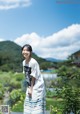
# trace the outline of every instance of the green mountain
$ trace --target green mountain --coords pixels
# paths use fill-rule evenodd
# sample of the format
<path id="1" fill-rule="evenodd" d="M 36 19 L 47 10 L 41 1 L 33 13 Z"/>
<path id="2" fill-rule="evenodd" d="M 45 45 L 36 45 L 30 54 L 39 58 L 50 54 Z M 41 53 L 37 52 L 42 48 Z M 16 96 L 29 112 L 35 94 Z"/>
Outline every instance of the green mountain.
<path id="1" fill-rule="evenodd" d="M 21 46 L 20 46 L 15 43 L 11 41 L 4 41 L 0 42 L 0 70 L 5 71 L 10 71 L 21 72 L 22 70 L 22 63 L 23 59 L 21 51 Z M 34 52 L 32 55 L 32 57 L 34 57 L 40 64 L 40 65 L 45 62 L 46 62 L 46 60 L 37 56 Z"/>

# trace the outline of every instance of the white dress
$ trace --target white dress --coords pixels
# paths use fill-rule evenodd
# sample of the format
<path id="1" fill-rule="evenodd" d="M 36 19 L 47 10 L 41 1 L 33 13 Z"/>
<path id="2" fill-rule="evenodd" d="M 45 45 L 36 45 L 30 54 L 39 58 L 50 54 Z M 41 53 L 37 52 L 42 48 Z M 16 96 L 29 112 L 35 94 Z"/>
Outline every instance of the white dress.
<path id="1" fill-rule="evenodd" d="M 38 62 L 33 58 L 32 57 L 27 65 L 25 59 L 23 62 L 23 74 L 25 71 L 24 70 L 24 66 L 26 66 L 32 69 L 31 70 L 30 76 L 31 76 L 35 77 L 36 81 L 35 79 L 35 84 L 34 84 L 32 93 L 32 97 L 30 98 L 28 94 L 28 88 L 26 91 L 26 97 L 24 103 L 24 114 L 45 114 L 45 94 L 46 96 L 45 91 L 45 87 L 43 78 L 40 72 L 40 70 Z"/>

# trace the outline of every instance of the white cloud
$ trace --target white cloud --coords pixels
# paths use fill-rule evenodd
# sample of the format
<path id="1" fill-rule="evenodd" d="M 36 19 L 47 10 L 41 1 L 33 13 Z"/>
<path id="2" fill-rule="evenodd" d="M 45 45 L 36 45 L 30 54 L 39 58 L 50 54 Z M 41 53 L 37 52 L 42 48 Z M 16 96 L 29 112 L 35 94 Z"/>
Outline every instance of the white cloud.
<path id="1" fill-rule="evenodd" d="M 4 41 L 4 39 L 2 38 L 0 38 L 0 41 Z"/>
<path id="2" fill-rule="evenodd" d="M 0 0 L 0 10 L 6 10 L 15 8 L 20 7 L 26 7 L 31 5 L 31 0 Z"/>
<path id="3" fill-rule="evenodd" d="M 51 57 L 59 59 L 65 59 L 71 54 L 79 50 L 80 48 L 80 24 L 74 24 L 70 26 L 66 28 L 65 28 L 58 32 L 51 35 L 52 36 L 42 37 L 35 33 L 27 34 L 20 36 L 22 37 L 15 38 L 17 39 L 13 42 L 15 42 L 20 45 L 22 46 L 26 43 L 32 44 L 31 45 L 33 48 L 33 50 L 38 56 L 43 57 Z"/>

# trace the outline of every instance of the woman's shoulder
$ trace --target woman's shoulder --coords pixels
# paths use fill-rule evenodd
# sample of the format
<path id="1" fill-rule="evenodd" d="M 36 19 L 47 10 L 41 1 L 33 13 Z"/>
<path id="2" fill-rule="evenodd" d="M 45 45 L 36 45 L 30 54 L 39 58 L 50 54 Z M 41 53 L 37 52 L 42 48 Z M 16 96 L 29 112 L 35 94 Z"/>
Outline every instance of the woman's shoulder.
<path id="1" fill-rule="evenodd" d="M 31 58 L 31 63 L 34 64 L 38 64 L 37 60 L 33 58 Z"/>

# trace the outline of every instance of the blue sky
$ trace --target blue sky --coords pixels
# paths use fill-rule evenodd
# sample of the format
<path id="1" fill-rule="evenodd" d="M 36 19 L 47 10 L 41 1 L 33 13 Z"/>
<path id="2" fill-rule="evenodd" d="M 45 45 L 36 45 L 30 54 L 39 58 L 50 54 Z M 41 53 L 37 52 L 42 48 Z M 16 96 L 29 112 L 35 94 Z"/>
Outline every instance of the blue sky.
<path id="1" fill-rule="evenodd" d="M 79 50 L 80 48 L 80 4 L 78 1 L 78 0 L 44 0 L 0 0 L 0 41 L 6 40 L 10 40 L 22 46 L 26 43 L 32 44 L 33 50 L 38 56 L 43 57 L 51 57 L 59 59 L 65 59 L 71 54 Z"/>

